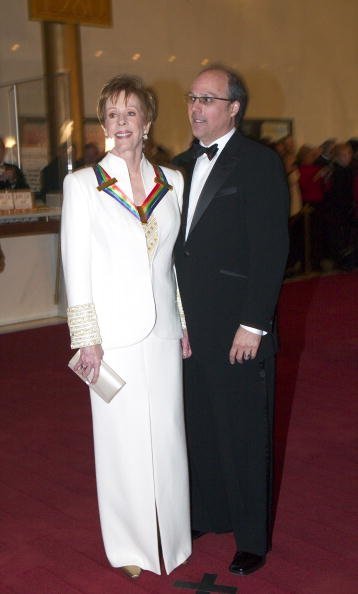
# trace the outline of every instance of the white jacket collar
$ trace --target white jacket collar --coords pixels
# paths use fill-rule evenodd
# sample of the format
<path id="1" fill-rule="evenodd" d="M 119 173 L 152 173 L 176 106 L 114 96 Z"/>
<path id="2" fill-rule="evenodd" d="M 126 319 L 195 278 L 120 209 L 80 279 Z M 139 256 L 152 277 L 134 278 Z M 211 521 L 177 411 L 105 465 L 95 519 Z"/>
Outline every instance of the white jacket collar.
<path id="1" fill-rule="evenodd" d="M 111 177 L 115 177 L 117 179 L 119 187 L 124 191 L 131 200 L 133 200 L 133 196 L 131 186 L 129 173 L 127 165 L 124 159 L 110 152 L 109 151 L 99 163 Z M 154 168 L 144 155 L 142 155 L 141 164 L 141 172 L 146 195 L 149 194 L 155 184 L 154 180 L 155 176 Z"/>

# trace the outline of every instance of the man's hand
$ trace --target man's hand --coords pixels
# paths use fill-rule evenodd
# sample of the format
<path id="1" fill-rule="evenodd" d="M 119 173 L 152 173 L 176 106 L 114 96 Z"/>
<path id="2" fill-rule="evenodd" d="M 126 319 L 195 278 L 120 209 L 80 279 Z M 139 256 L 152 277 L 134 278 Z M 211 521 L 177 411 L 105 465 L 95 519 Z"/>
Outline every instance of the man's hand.
<path id="1" fill-rule="evenodd" d="M 237 361 L 242 364 L 246 360 L 255 359 L 261 340 L 261 335 L 256 334 L 245 329 L 241 327 L 239 327 L 235 334 L 233 342 L 230 350 L 229 357 L 230 363 L 233 364 Z"/>

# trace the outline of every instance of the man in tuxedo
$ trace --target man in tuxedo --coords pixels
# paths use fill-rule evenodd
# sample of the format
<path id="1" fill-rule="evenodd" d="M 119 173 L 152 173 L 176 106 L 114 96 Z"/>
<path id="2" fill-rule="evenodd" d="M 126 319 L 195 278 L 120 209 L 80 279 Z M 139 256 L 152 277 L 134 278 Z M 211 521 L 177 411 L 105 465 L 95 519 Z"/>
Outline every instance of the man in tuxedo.
<path id="1" fill-rule="evenodd" d="M 236 73 L 221 66 L 213 66 L 201 72 L 195 79 L 187 96 L 188 114 L 195 140 L 189 150 L 175 158 L 174 163 L 186 172 L 181 231 L 175 249 L 176 268 L 189 337 L 191 356 L 185 360 L 184 369 L 186 422 L 191 483 L 191 503 L 193 539 L 211 531 L 217 533 L 233 531 L 237 549 L 229 568 L 234 573 L 245 575 L 256 570 L 264 564 L 270 541 L 272 474 L 272 438 L 274 395 L 274 358 L 276 350 L 275 309 L 284 272 L 288 248 L 287 220 L 289 199 L 285 173 L 279 156 L 269 148 L 241 135 L 237 128 L 245 109 L 247 94 L 243 83 Z"/>

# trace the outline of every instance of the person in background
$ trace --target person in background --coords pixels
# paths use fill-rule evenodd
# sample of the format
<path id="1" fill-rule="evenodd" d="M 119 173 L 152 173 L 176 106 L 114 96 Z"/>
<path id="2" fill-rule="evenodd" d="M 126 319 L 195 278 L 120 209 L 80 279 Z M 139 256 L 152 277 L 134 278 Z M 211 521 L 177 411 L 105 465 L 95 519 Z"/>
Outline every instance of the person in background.
<path id="1" fill-rule="evenodd" d="M 287 176 L 290 193 L 290 218 L 296 215 L 302 210 L 302 197 L 300 187 L 300 172 L 296 161 L 296 157 L 294 153 L 288 150 L 283 160 L 284 165 Z"/>
<path id="2" fill-rule="evenodd" d="M 355 173 L 352 164 L 353 153 L 351 143 L 338 143 L 335 148 L 333 159 L 333 166 L 327 198 L 325 203 L 326 225 L 326 230 L 329 255 L 333 260 L 338 268 L 349 270 L 354 267 L 354 255 L 355 249 L 353 243 L 353 229 L 355 218 L 355 211 L 356 201 L 355 194 L 356 190 L 355 181 Z"/>
<path id="3" fill-rule="evenodd" d="M 29 186 L 26 180 L 25 176 L 19 167 L 13 164 L 8 163 L 4 161 L 6 149 L 3 139 L 0 136 L 0 190 L 7 189 L 29 189 Z"/>
<path id="4" fill-rule="evenodd" d="M 336 143 L 336 139 L 332 138 L 326 140 L 320 145 L 319 149 L 319 153 L 314 162 L 314 164 L 320 167 L 329 167 L 331 166 L 335 148 Z"/>
<path id="5" fill-rule="evenodd" d="M 181 231 L 175 247 L 175 261 L 192 354 L 185 360 L 184 391 L 191 488 L 192 538 L 197 538 L 208 532 L 234 531 L 236 551 L 229 567 L 230 572 L 241 575 L 249 574 L 263 566 L 270 546 L 272 475 L 272 439 L 274 400 L 274 357 L 277 346 L 276 338 L 275 309 L 285 268 L 288 248 L 287 220 L 289 199 L 286 176 L 281 159 L 273 150 L 242 135 L 237 129 L 245 110 L 247 95 L 243 82 L 233 70 L 217 65 L 204 70 L 195 78 L 187 95 L 188 114 L 193 134 L 197 140 L 189 150 L 174 159 L 174 163 L 185 170 L 186 176 Z"/>
<path id="6" fill-rule="evenodd" d="M 352 159 L 353 181 L 353 188 L 354 210 L 352 225 L 352 238 L 351 236 L 353 251 L 353 256 L 352 260 L 354 269 L 358 267 L 358 138 L 350 138 L 348 142 L 352 149 Z"/>
<path id="7" fill-rule="evenodd" d="M 274 141 L 271 145 L 271 147 L 281 158 L 283 161 L 287 151 L 284 140 L 282 139 L 281 139 Z"/>
<path id="8" fill-rule="evenodd" d="M 292 134 L 289 134 L 284 137 L 281 140 L 284 146 L 284 157 L 290 156 L 295 158 L 296 154 L 296 146 L 294 138 Z"/>
<path id="9" fill-rule="evenodd" d="M 4 161 L 5 157 L 6 149 L 4 141 L 2 137 L 0 137 L 0 190 L 11 190 L 30 189 L 24 174 L 18 166 Z M 0 244 L 0 273 L 4 271 L 5 267 L 5 256 Z"/>
<path id="10" fill-rule="evenodd" d="M 165 146 L 151 142 L 147 148 L 146 146 L 146 154 L 152 163 L 158 164 L 162 164 L 170 166 L 172 161 L 173 156 L 169 150 Z"/>
<path id="11" fill-rule="evenodd" d="M 75 162 L 75 169 L 96 165 L 101 158 L 101 154 L 99 148 L 97 144 L 93 142 L 89 142 L 84 145 L 83 152 L 83 157 Z"/>
<path id="12" fill-rule="evenodd" d="M 350 146 L 352 150 L 352 166 L 355 176 L 358 172 L 358 138 L 351 138 L 347 141 Z"/>
<path id="13" fill-rule="evenodd" d="M 310 236 L 311 252 L 310 256 L 311 264 L 313 270 L 321 270 L 322 263 L 326 256 L 327 249 L 325 243 L 324 220 L 324 212 L 325 208 L 324 201 L 326 191 L 330 172 L 329 166 L 323 167 L 315 163 L 320 154 L 320 148 L 305 144 L 298 151 L 296 159 L 300 175 L 299 181 L 301 192 L 303 206 L 309 205 L 310 209 Z"/>
<path id="14" fill-rule="evenodd" d="M 298 273 L 302 271 L 304 259 L 303 225 L 302 208 L 302 198 L 299 181 L 300 181 L 300 172 L 296 162 L 296 158 L 294 152 L 288 151 L 284 158 L 284 164 L 286 172 L 290 196 L 289 227 L 290 246 L 286 272 L 287 277 Z"/>
<path id="15" fill-rule="evenodd" d="M 98 117 L 107 137 L 114 141 L 113 149 L 94 167 L 86 167 L 66 176 L 64 183 L 64 198 L 62 218 L 62 256 L 68 303 L 68 318 L 72 348 L 80 349 L 79 368 L 86 379 L 93 374 L 92 384 L 97 381 L 102 357 L 127 383 L 109 405 L 104 403 L 90 387 L 93 423 L 98 499 L 102 532 L 106 553 L 111 566 L 119 567 L 131 578 L 138 578 L 143 569 L 161 573 L 160 550 L 166 572 L 170 572 L 185 561 L 191 553 L 188 473 L 182 395 L 182 358 L 189 355 L 187 335 L 183 332 L 178 310 L 172 252 L 179 230 L 183 183 L 182 174 L 171 169 L 152 165 L 143 154 L 143 146 L 156 113 L 155 98 L 138 77 L 120 74 L 108 81 L 101 91 L 98 102 Z"/>
<path id="16" fill-rule="evenodd" d="M 70 161 L 75 162 L 75 155 L 76 151 L 74 146 L 68 146 L 67 143 L 62 143 L 58 149 L 58 154 L 40 171 L 40 195 L 43 200 L 46 201 L 46 194 L 61 192 L 64 178 L 68 171 L 69 156 L 70 157 Z"/>

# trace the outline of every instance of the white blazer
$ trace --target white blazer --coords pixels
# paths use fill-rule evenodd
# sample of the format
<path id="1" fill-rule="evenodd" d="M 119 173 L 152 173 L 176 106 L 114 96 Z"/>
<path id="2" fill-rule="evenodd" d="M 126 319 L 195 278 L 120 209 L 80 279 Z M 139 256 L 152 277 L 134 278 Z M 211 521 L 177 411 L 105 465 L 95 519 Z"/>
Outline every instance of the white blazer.
<path id="1" fill-rule="evenodd" d="M 149 259 L 144 231 L 141 222 L 123 206 L 105 192 L 97 190 L 98 183 L 93 168 L 85 168 L 67 175 L 64 181 L 64 193 L 61 238 L 63 267 L 69 307 L 94 303 L 104 349 L 130 345 L 139 342 L 152 331 L 161 338 L 175 339 L 181 337 L 182 333 L 176 300 L 176 288 L 172 252 L 179 229 L 183 187 L 183 179 L 180 172 L 162 167 L 169 184 L 174 187 L 162 199 L 153 212 L 158 224 L 159 239 L 153 258 Z M 132 201 L 133 198 L 128 170 L 124 160 L 109 152 L 100 163 L 108 174 L 117 179 L 117 184 Z M 153 167 L 143 155 L 141 169 L 146 196 L 153 189 L 155 173 Z"/>

